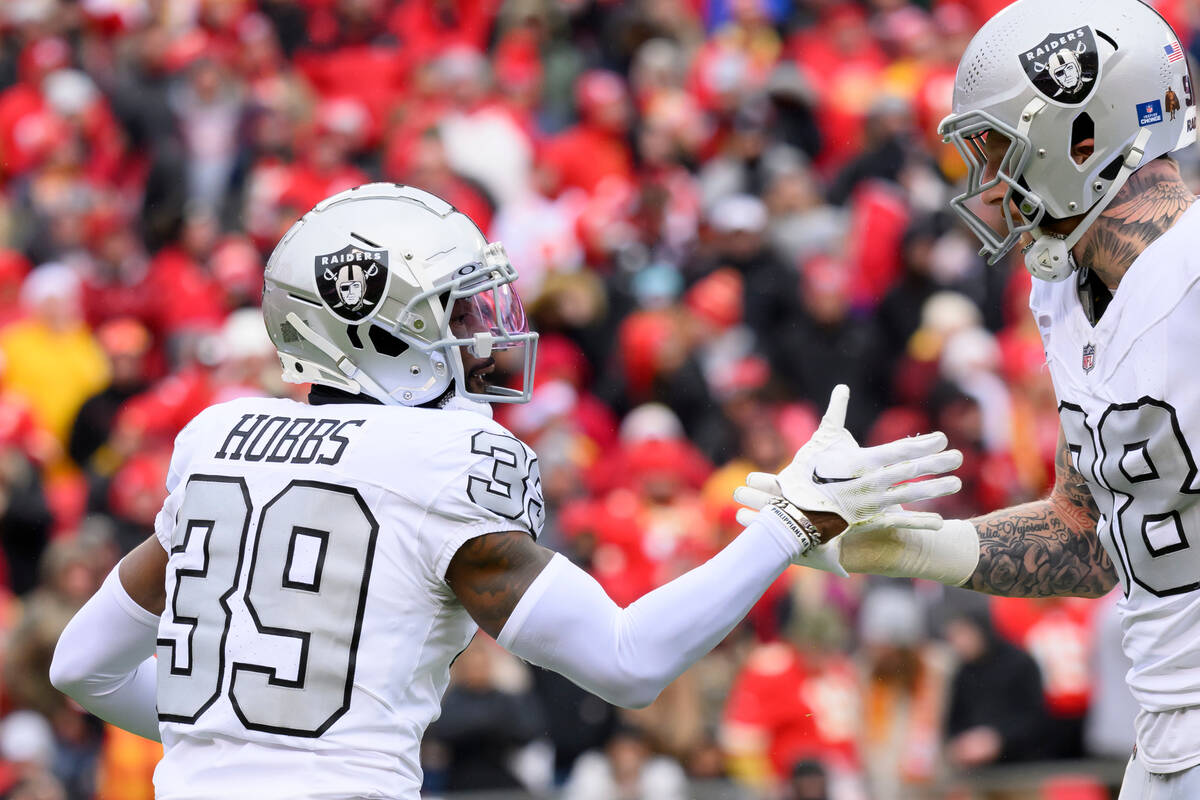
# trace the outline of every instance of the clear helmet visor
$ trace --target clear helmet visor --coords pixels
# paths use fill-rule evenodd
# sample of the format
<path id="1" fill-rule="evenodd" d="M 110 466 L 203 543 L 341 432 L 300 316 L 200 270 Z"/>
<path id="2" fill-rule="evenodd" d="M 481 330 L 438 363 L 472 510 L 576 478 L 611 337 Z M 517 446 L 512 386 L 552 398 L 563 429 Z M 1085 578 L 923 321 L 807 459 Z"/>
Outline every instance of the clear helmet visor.
<path id="1" fill-rule="evenodd" d="M 474 339 L 476 333 L 488 333 L 492 338 L 491 349 L 507 349 L 520 346 L 523 340 L 512 339 L 513 335 L 530 333 L 528 319 L 519 296 L 510 284 L 503 284 L 469 296 L 456 299 L 451 310 L 450 331 L 458 339 Z"/>
<path id="2" fill-rule="evenodd" d="M 521 300 L 511 283 L 488 280 L 481 290 L 468 294 L 459 294 L 451 300 L 448 329 L 449 342 L 460 349 L 461 373 L 455 364 L 456 377 L 462 382 L 460 393 L 469 398 L 494 402 L 520 402 L 527 400 L 532 389 L 533 366 L 536 355 L 537 334 L 530 331 L 529 321 Z"/>
<path id="3" fill-rule="evenodd" d="M 967 167 L 965 191 L 951 200 L 951 207 L 981 242 L 980 254 L 986 257 L 989 264 L 995 264 L 1041 221 L 1045 213 L 1043 202 L 1023 185 L 1021 178 L 1030 158 L 1031 146 L 1028 137 L 985 112 L 973 111 L 949 117 L 941 123 L 939 130 L 946 142 L 953 145 Z"/>

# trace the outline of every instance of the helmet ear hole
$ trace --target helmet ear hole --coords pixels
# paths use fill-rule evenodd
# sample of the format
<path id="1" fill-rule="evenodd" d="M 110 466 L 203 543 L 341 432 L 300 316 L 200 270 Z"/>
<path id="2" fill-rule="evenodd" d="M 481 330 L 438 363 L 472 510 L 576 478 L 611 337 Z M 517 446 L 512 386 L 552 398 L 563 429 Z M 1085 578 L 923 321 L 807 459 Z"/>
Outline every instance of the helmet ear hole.
<path id="1" fill-rule="evenodd" d="M 1083 112 L 1076 116 L 1072 124 L 1071 143 L 1071 147 L 1073 148 L 1086 139 L 1093 139 L 1095 136 L 1095 125 L 1091 116 L 1087 112 Z"/>
<path id="2" fill-rule="evenodd" d="M 1109 181 L 1113 180 L 1119 172 L 1124 159 L 1119 154 L 1099 173 L 1099 177 L 1104 180 Z"/>
<path id="3" fill-rule="evenodd" d="M 364 347 L 358 332 L 358 325 L 347 325 L 346 328 L 347 336 L 353 347 L 359 350 L 363 350 Z"/>
<path id="4" fill-rule="evenodd" d="M 398 357 L 408 350 L 409 345 L 402 340 L 392 335 L 377 325 L 368 325 L 368 336 L 375 350 L 382 355 L 393 357 Z"/>
<path id="5" fill-rule="evenodd" d="M 1072 123 L 1071 140 L 1071 157 L 1078 164 L 1082 164 L 1090 159 L 1095 150 L 1095 125 L 1091 116 L 1085 111 L 1076 116 Z M 1083 142 L 1090 143 L 1081 147 Z"/>

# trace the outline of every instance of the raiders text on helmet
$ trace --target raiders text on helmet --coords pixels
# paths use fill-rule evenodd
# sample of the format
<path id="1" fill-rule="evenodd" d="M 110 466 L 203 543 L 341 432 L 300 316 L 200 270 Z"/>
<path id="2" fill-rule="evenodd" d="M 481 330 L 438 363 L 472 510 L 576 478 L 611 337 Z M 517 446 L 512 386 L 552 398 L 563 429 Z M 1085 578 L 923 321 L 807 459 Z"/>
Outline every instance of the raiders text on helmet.
<path id="1" fill-rule="evenodd" d="M 454 381 L 457 394 L 477 401 L 524 402 L 531 393 L 537 334 L 531 333 L 513 283 L 518 276 L 500 243 L 489 243 L 470 219 L 434 195 L 412 187 L 380 183 L 357 187 L 322 201 L 287 232 L 270 257 L 265 276 L 263 311 L 268 331 L 280 355 L 286 381 L 319 383 L 369 395 L 387 404 L 418 405 L 441 397 Z M 489 387 L 484 393 L 469 390 L 459 348 L 469 346 L 478 358 L 509 348 L 523 350 L 523 389 Z M 469 331 L 451 331 L 451 315 L 457 304 L 471 324 Z"/>
<path id="2" fill-rule="evenodd" d="M 981 253 L 994 264 L 1027 232 L 1034 241 L 1024 252 L 1027 269 L 1037 278 L 1060 281 L 1074 271 L 1070 251 L 1137 168 L 1158 156 L 1191 145 L 1196 139 L 1196 106 L 1190 74 L 1176 35 L 1158 13 L 1139 0 L 1017 0 L 986 23 L 968 45 L 957 70 L 952 114 L 941 123 L 939 132 L 954 145 L 968 166 L 967 189 L 950 203 L 982 243 Z M 994 174 L 988 168 L 983 143 L 991 132 L 1001 134 L 1009 145 Z M 995 211 L 998 228 L 989 223 L 979 204 L 980 195 L 1001 184 L 1005 190 L 1004 203 Z M 1082 217 L 1070 235 L 1063 239 L 1040 228 L 1043 220 Z M 1094 152 L 1079 164 L 1071 155 L 1074 144 L 1093 138 Z"/>

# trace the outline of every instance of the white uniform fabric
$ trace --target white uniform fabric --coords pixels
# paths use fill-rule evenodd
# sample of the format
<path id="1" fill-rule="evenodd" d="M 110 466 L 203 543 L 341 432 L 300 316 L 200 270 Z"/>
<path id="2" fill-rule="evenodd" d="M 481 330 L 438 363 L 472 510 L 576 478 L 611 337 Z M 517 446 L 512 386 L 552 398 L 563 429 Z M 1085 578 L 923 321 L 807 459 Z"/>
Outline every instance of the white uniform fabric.
<path id="1" fill-rule="evenodd" d="M 149 655 L 154 649 L 159 617 L 141 607 L 131 598 L 118 577 L 119 565 L 112 570 L 100 588 L 73 617 L 59 637 L 49 671 L 51 683 L 93 714 L 118 727 L 157 741 L 160 736 L 155 707 L 157 662 Z"/>
<path id="2" fill-rule="evenodd" d="M 1193 800 L 1200 796 L 1200 768 L 1193 768 L 1167 774 L 1158 774 L 1148 771 L 1136 755 L 1130 759 L 1125 772 L 1118 800 Z"/>
<path id="3" fill-rule="evenodd" d="M 168 551 L 167 604 L 158 632 L 158 709 L 165 754 L 154 776 L 158 800 L 236 796 L 262 798 L 418 798 L 421 781 L 418 751 L 424 728 L 438 716 L 450 664 L 477 630 L 443 579 L 452 556 L 464 541 L 485 533 L 516 530 L 538 535 L 543 520 L 540 481 L 535 455 L 497 423 L 472 411 L 349 404 L 310 406 L 283 399 L 240 399 L 205 410 L 178 437 L 168 480 L 170 494 L 156 523 L 156 535 Z"/>
<path id="4" fill-rule="evenodd" d="M 664 688 L 727 635 L 801 551 L 800 540 L 780 516 L 764 513 L 709 561 L 646 594 L 626 608 L 618 608 L 595 579 L 561 555 L 555 555 L 525 592 L 496 639 L 502 646 L 523 659 L 563 674 L 585 689 L 619 706 L 642 707 L 652 702 Z"/>
<path id="5" fill-rule="evenodd" d="M 1150 772 L 1176 772 L 1200 763 L 1200 714 L 1178 710 L 1200 705 L 1200 427 L 1200 250 L 1194 245 L 1200 235 L 1200 206 L 1198 202 L 1168 231 L 1146 249 L 1131 266 L 1098 324 L 1093 329 L 1082 310 L 1074 280 L 1052 283 L 1034 280 L 1030 305 L 1040 330 L 1059 405 L 1060 419 L 1077 468 L 1087 480 L 1101 513 L 1098 533 L 1119 574 L 1124 596 L 1119 605 L 1123 623 L 1123 648 L 1133 664 L 1127 681 L 1142 710 L 1137 723 L 1138 757 Z"/>

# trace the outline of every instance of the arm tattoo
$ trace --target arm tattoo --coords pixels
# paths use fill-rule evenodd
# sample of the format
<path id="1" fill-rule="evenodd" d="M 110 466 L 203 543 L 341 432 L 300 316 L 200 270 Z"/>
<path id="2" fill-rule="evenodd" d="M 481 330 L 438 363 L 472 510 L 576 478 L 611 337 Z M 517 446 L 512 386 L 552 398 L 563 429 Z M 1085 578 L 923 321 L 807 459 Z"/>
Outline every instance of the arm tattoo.
<path id="1" fill-rule="evenodd" d="M 1102 548 L 1095 528 L 1100 514 L 1083 477 L 1072 465 L 1065 439 L 1061 433 L 1056 458 L 1056 484 L 1049 499 L 1002 510 L 974 520 L 980 539 L 980 559 L 976 570 L 964 586 L 977 591 L 1006 596 L 1043 597 L 1067 595 L 1097 597 L 1107 593 L 1116 583 L 1117 577 L 1110 559 Z"/>
<path id="2" fill-rule="evenodd" d="M 1169 159 L 1159 159 L 1150 162 L 1130 176 L 1113 201 L 1083 237 L 1085 243 L 1079 263 L 1095 271 L 1109 288 L 1113 289 L 1138 255 L 1173 224 L 1191 205 L 1195 197 L 1180 177 L 1177 165 Z"/>
<path id="3" fill-rule="evenodd" d="M 446 573 L 446 581 L 459 600 L 483 630 L 493 637 L 497 636 L 525 591 L 553 556 L 553 552 L 536 544 L 528 533 L 515 531 L 482 535 L 464 543 L 452 559 Z"/>

